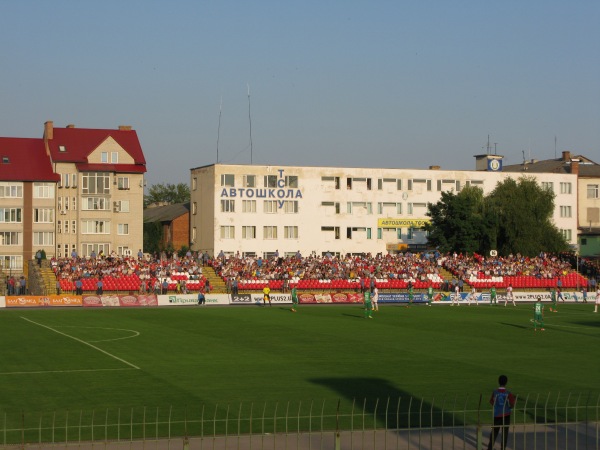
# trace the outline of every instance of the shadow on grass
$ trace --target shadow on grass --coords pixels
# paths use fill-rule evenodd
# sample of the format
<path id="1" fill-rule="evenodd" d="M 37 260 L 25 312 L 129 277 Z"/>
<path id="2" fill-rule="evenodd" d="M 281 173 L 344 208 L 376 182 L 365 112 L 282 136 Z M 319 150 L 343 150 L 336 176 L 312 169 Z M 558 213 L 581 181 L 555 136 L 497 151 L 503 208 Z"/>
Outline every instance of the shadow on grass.
<path id="1" fill-rule="evenodd" d="M 399 389 L 387 380 L 379 378 L 358 378 L 317 378 L 309 381 L 327 387 L 338 392 L 342 397 L 338 406 L 340 419 L 340 429 L 384 428 L 391 429 L 440 427 L 461 427 L 475 418 L 466 418 L 466 410 L 474 405 L 469 406 L 463 401 L 459 401 L 456 397 L 429 401 L 413 396 L 409 393 Z"/>

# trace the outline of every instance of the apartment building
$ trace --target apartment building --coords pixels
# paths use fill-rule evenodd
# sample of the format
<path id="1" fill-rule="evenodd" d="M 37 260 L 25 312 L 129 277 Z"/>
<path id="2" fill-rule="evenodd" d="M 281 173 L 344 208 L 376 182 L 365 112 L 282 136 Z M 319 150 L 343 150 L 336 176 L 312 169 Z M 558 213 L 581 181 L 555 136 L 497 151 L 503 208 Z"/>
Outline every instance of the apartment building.
<path id="1" fill-rule="evenodd" d="M 12 270 L 21 271 L 25 260 L 32 259 L 38 250 L 44 250 L 49 256 L 55 253 L 56 186 L 59 176 L 52 171 L 50 161 L 41 139 L 29 139 L 0 137 L 0 267 L 5 271 Z"/>
<path id="2" fill-rule="evenodd" d="M 192 249 L 217 254 L 221 251 L 227 254 L 269 256 L 277 252 L 281 255 L 291 255 L 299 251 L 304 255 L 312 253 L 384 253 L 427 244 L 427 236 L 421 227 L 427 220 L 427 204 L 439 201 L 443 191 L 459 191 L 465 186 L 479 186 L 487 195 L 501 181 L 509 177 L 517 179 L 519 175 L 502 171 L 502 158 L 494 155 L 478 155 L 476 166 L 478 170 L 450 171 L 434 166 L 427 169 L 314 167 L 215 164 L 191 169 L 191 186 L 190 237 Z M 577 176 L 569 173 L 539 173 L 534 175 L 543 186 L 570 184 L 572 189 L 558 195 L 553 219 L 558 229 L 567 230 L 572 240 L 577 234 L 577 218 L 561 214 L 560 205 L 577 204 Z"/>
<path id="3" fill-rule="evenodd" d="M 135 254 L 143 243 L 143 197 L 146 163 L 136 132 L 128 126 L 121 126 L 117 129 L 79 129 L 72 125 L 57 129 L 50 120 L 45 123 L 43 138 L 0 138 L 0 216 L 0 260 L 4 266 L 22 270 L 24 262 L 32 258 L 38 250 L 44 250 L 47 256 L 69 256 L 73 251 L 82 256 L 88 256 L 94 251 L 98 253 Z"/>

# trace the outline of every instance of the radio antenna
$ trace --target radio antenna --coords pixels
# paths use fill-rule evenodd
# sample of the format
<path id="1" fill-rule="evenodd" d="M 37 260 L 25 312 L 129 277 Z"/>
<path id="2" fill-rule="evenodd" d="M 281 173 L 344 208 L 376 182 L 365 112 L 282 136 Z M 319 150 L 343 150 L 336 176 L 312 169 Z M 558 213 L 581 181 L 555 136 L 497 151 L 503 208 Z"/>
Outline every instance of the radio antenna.
<path id="1" fill-rule="evenodd" d="M 250 148 L 250 164 L 252 164 L 253 151 L 252 134 L 251 110 L 250 95 L 250 88 L 248 83 L 247 85 L 248 105 L 249 128 Z"/>
<path id="2" fill-rule="evenodd" d="M 216 163 L 219 163 L 219 150 L 220 130 L 221 123 L 222 105 L 222 97 L 221 95 L 219 112 L 218 123 L 217 143 L 216 146 Z"/>

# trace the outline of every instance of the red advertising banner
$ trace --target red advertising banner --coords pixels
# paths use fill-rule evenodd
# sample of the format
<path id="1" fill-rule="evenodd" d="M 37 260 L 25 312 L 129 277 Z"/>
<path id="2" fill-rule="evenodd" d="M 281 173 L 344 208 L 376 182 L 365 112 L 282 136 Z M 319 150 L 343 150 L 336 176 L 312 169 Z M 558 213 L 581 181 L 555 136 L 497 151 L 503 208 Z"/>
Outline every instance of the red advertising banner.
<path id="1" fill-rule="evenodd" d="M 319 293 L 317 294 L 303 293 L 298 295 L 299 299 L 299 303 L 308 304 L 313 303 L 313 304 L 317 303 L 321 304 L 328 303 L 363 303 L 363 298 L 362 294 L 352 293 Z"/>
<path id="2" fill-rule="evenodd" d="M 63 295 L 51 295 L 49 296 L 14 296 L 6 297 L 6 307 L 61 307 L 82 306 L 82 300 L 81 296 Z"/>
<path id="3" fill-rule="evenodd" d="M 156 294 L 149 294 L 145 295 L 103 295 L 101 296 L 91 295 L 83 297 L 83 306 L 86 307 L 129 307 L 152 306 L 158 306 L 158 300 Z"/>

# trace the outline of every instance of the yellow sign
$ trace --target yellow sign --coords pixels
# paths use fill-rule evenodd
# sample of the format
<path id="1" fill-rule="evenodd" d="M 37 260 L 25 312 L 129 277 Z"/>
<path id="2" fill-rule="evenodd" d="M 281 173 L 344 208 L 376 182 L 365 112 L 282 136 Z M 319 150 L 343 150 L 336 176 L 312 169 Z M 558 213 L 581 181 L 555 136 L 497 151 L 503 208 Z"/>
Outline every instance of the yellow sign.
<path id="1" fill-rule="evenodd" d="M 378 219 L 378 228 L 422 228 L 425 224 L 431 221 L 428 219 L 403 219 L 387 218 Z"/>

